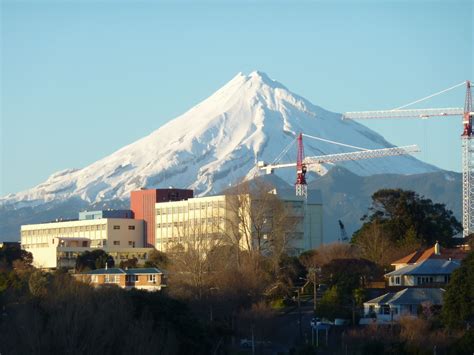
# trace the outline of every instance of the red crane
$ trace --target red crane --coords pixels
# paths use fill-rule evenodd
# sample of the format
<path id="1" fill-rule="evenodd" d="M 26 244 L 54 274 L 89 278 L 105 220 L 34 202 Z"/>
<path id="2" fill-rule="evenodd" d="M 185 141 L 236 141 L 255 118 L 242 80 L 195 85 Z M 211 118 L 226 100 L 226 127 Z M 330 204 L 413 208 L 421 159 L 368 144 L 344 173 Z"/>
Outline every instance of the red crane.
<path id="1" fill-rule="evenodd" d="M 296 174 L 296 180 L 295 187 L 297 196 L 303 196 L 307 199 L 307 185 L 305 176 L 307 171 L 307 167 L 304 161 L 304 150 L 302 138 L 302 133 L 299 133 L 297 140 L 297 151 Z"/>

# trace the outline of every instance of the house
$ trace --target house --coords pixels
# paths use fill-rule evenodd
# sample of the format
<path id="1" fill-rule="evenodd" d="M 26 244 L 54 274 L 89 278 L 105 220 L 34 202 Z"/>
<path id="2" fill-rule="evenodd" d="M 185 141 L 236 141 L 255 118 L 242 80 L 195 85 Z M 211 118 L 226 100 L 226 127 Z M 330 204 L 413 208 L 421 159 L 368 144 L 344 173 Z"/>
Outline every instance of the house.
<path id="1" fill-rule="evenodd" d="M 445 285 L 449 283 L 450 277 L 453 271 L 460 267 L 460 261 L 456 260 L 432 259 L 428 259 L 419 263 L 411 264 L 397 269 L 389 273 L 385 274 L 389 286 L 420 287 L 429 287 Z"/>
<path id="2" fill-rule="evenodd" d="M 366 317 L 361 323 L 387 323 L 398 320 L 402 316 L 417 316 L 420 308 L 425 305 L 430 306 L 441 307 L 443 303 L 443 297 L 445 290 L 440 288 L 406 288 L 397 292 L 390 292 L 366 302 L 364 302 L 364 313 Z M 370 321 L 366 320 L 373 319 Z"/>
<path id="3" fill-rule="evenodd" d="M 92 270 L 73 275 L 77 280 L 88 283 L 95 287 L 100 287 L 114 285 L 128 290 L 133 288 L 151 291 L 158 291 L 167 286 L 167 278 L 165 273 L 157 268 L 135 268 L 131 269 L 113 268 L 107 268 Z"/>

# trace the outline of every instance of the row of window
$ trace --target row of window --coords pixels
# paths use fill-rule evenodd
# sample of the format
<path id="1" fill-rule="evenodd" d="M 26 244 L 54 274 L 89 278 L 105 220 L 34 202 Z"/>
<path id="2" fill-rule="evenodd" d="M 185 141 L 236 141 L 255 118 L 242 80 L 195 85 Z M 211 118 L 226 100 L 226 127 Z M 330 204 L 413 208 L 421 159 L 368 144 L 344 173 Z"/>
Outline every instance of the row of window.
<path id="1" fill-rule="evenodd" d="M 196 219 L 192 219 L 188 221 L 180 221 L 160 223 L 156 223 L 156 228 L 167 228 L 176 227 L 174 228 L 181 227 L 199 225 L 206 225 L 204 224 L 212 225 L 216 225 L 224 223 L 224 218 L 222 217 L 211 217 L 213 218 Z"/>
<path id="2" fill-rule="evenodd" d="M 121 229 L 120 225 L 114 225 L 113 228 L 115 230 L 119 230 Z M 128 228 L 128 230 L 135 230 L 135 226 L 133 225 L 129 225 Z"/>
<path id="3" fill-rule="evenodd" d="M 91 225 L 71 227 L 55 228 L 46 229 L 26 230 L 22 231 L 21 234 L 23 236 L 28 236 L 49 235 L 54 235 L 58 234 L 78 232 L 91 231 L 97 231 L 106 229 L 106 225 L 104 223 L 99 225 Z"/>
<path id="4" fill-rule="evenodd" d="M 120 283 L 120 275 L 105 275 L 104 278 L 104 283 Z M 130 283 L 131 282 L 137 282 L 138 280 L 138 275 L 126 275 L 126 282 Z M 156 283 L 156 275 L 154 274 L 150 274 L 152 275 L 147 275 L 147 281 L 150 283 Z M 90 280 L 94 283 L 98 283 L 98 275 L 92 275 Z"/>
<path id="5" fill-rule="evenodd" d="M 91 225 L 71 227 L 57 228 L 44 229 L 28 230 L 24 230 L 21 232 L 21 236 L 31 236 L 52 235 L 57 235 L 66 233 L 70 233 L 90 231 L 95 231 L 106 230 L 106 224 L 101 224 L 99 225 Z M 120 225 L 114 225 L 113 228 L 115 230 L 120 230 Z M 129 225 L 128 228 L 130 230 L 135 230 L 135 225 Z"/>
<path id="6" fill-rule="evenodd" d="M 190 203 L 186 206 L 182 206 L 162 208 L 156 208 L 156 214 L 159 215 L 174 214 L 181 213 L 187 213 L 188 211 L 199 210 L 203 210 L 207 208 L 224 208 L 225 206 L 224 201 L 213 201 L 205 203 Z"/>

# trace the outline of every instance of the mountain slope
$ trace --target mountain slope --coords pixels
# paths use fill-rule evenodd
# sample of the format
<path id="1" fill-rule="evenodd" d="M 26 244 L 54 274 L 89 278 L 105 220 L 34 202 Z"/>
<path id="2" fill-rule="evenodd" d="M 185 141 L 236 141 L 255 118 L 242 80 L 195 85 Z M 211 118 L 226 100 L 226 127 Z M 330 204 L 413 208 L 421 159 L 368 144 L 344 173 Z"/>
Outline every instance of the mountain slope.
<path id="1" fill-rule="evenodd" d="M 293 141 L 296 135 L 300 132 L 366 148 L 380 148 L 393 146 L 378 134 L 353 121 L 342 121 L 339 114 L 329 112 L 292 93 L 282 85 L 260 72 L 254 72 L 249 75 L 239 74 L 208 98 L 185 113 L 164 125 L 149 135 L 82 169 L 70 169 L 53 174 L 44 183 L 25 191 L 5 196 L 0 199 L 2 205 L 16 208 L 39 205 L 48 202 L 62 202 L 75 198 L 91 203 L 128 198 L 130 191 L 143 187 L 154 187 L 172 186 L 192 188 L 200 195 L 219 191 L 239 178 L 252 174 L 257 160 L 273 161 L 285 147 Z M 410 174 L 437 171 L 438 169 L 408 156 L 349 162 L 340 165 L 361 176 L 384 173 Z M 305 140 L 305 152 L 307 156 L 348 151 L 348 149 L 322 142 Z M 284 179 L 291 182 L 295 173 L 291 170 L 277 172 Z M 295 154 L 290 151 L 285 160 L 294 160 Z"/>
<path id="2" fill-rule="evenodd" d="M 338 220 L 342 220 L 349 236 L 361 226 L 360 218 L 367 213 L 371 202 L 371 195 L 378 190 L 384 188 L 398 188 L 414 191 L 421 195 L 431 199 L 435 202 L 445 204 L 448 209 L 453 211 L 456 218 L 461 222 L 462 210 L 461 200 L 462 178 L 460 173 L 441 171 L 428 173 L 409 175 L 385 174 L 369 176 L 359 176 L 341 167 L 335 167 L 325 175 L 314 180 L 309 183 L 309 188 L 320 189 L 322 193 L 324 208 L 324 234 L 325 242 L 337 240 L 339 233 Z"/>

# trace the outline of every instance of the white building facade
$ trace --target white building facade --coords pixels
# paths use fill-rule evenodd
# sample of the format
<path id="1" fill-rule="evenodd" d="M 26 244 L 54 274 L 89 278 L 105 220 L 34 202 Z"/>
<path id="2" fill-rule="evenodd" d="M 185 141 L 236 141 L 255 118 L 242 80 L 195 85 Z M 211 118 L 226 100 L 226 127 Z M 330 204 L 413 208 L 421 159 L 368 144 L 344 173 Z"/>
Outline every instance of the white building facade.
<path id="1" fill-rule="evenodd" d="M 156 250 L 167 252 L 177 245 L 184 246 L 191 241 L 205 240 L 207 248 L 220 244 L 234 243 L 239 245 L 242 249 L 256 248 L 257 234 L 260 239 L 259 244 L 266 243 L 275 231 L 271 228 L 276 224 L 275 217 L 270 214 L 264 215 L 259 213 L 260 205 L 250 194 L 242 194 L 238 195 L 221 195 L 192 198 L 183 201 L 156 203 Z M 301 197 L 295 196 L 294 190 L 288 191 L 272 191 L 285 208 L 285 217 L 292 220 L 292 224 L 289 228 L 287 250 L 289 254 L 297 255 L 306 250 L 317 248 L 323 243 L 322 214 L 322 205 L 319 193 L 305 202 Z"/>
<path id="2" fill-rule="evenodd" d="M 113 255 L 114 259 L 131 253 L 139 254 L 149 249 L 143 248 L 143 221 L 126 218 L 105 218 L 100 219 L 65 221 L 26 225 L 21 226 L 21 245 L 23 249 L 33 254 L 33 265 L 40 268 L 73 267 L 74 258 L 79 254 L 85 251 L 100 248 Z"/>

